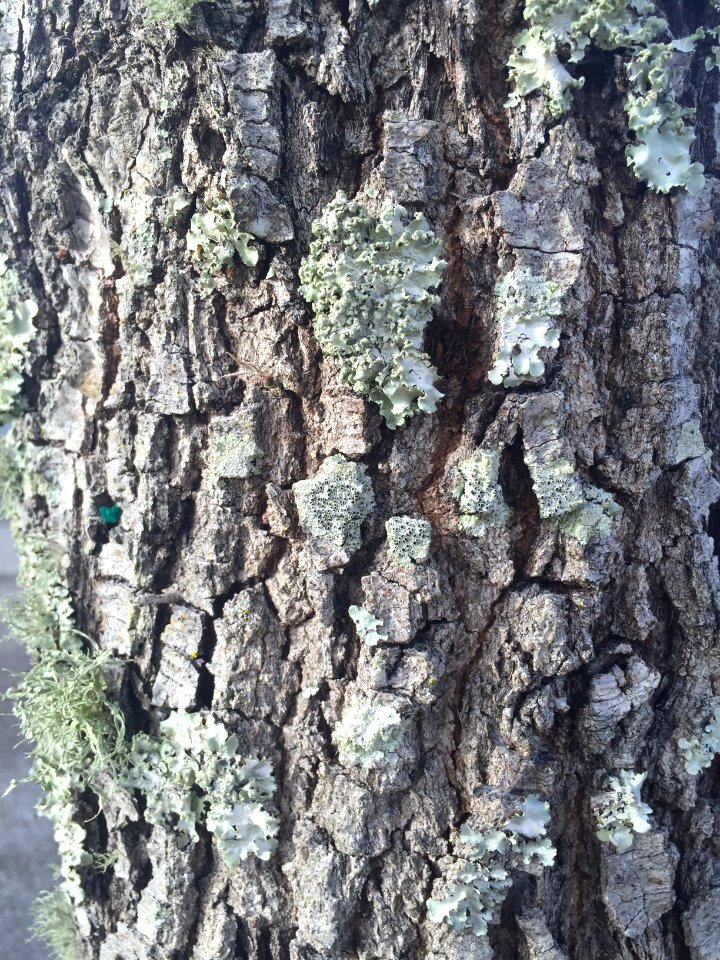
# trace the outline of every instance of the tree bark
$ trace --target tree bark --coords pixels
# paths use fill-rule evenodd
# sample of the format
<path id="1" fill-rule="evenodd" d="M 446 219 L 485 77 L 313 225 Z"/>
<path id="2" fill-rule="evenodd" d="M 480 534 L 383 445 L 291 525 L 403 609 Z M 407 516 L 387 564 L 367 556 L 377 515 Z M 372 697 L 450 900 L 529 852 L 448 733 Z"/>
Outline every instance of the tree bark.
<path id="1" fill-rule="evenodd" d="M 68 544 L 77 626 L 118 658 L 110 687 L 125 711 L 129 733 L 154 729 L 169 710 L 209 710 L 239 736 L 240 752 L 269 758 L 277 780 L 278 849 L 271 859 L 224 867 L 208 833 L 184 850 L 170 831 L 144 822 L 139 798 L 109 781 L 101 814 L 86 824 L 88 849 L 118 853 L 108 873 L 86 872 L 80 956 L 97 960 L 350 960 L 601 960 L 718 960 L 720 921 L 720 767 L 688 776 L 676 742 L 701 730 L 720 685 L 718 654 L 718 364 L 720 281 L 714 216 L 720 204 L 716 145 L 718 80 L 694 58 L 685 96 L 698 107 L 696 152 L 708 179 L 699 195 L 653 193 L 635 180 L 624 159 L 627 128 L 613 55 L 592 53 L 570 113 L 548 124 L 540 97 L 508 111 L 507 61 L 523 10 L 511 0 L 311 0 L 223 0 L 198 4 L 184 30 L 145 25 L 138 0 L 10 0 L 2 19 L 2 246 L 40 307 L 27 390 L 32 428 L 60 497 L 46 523 Z M 385 196 L 424 214 L 443 243 L 448 266 L 425 344 L 445 395 L 437 410 L 389 431 L 372 405 L 345 387 L 313 338 L 312 313 L 298 291 L 298 269 L 311 241 L 311 224 L 339 188 L 376 211 Z M 557 859 L 550 869 L 513 875 L 513 886 L 486 938 L 428 922 L 426 904 L 450 869 L 457 830 L 467 820 L 496 826 L 530 792 L 548 800 Z M 565 283 L 560 343 L 541 380 L 517 390 L 487 380 L 497 339 L 493 285 L 516 264 Z M 336 453 L 366 465 L 377 502 L 350 559 L 318 550 L 299 523 L 291 487 Z M 527 459 L 547 443 L 574 464 L 578 479 L 610 493 L 620 508 L 608 536 L 583 544 L 540 516 Z M 236 206 L 239 227 L 256 237 L 258 265 L 237 267 L 204 299 L 185 239 L 191 215 L 221 190 Z M 388 772 L 365 771 L 342 761 L 332 735 L 349 697 L 382 696 L 409 720 L 400 762 Z M 623 854 L 598 841 L 592 802 L 620 767 L 648 772 L 642 797 L 653 809 L 653 828 Z M 480 447 L 501 450 L 499 481 L 510 518 L 480 537 L 461 529 L 453 484 L 458 465 Z M 219 421 L 249 424 L 264 455 L 260 474 L 217 486 L 208 465 L 209 432 Z M 433 528 L 429 560 L 402 571 L 387 560 L 384 520 L 400 513 L 428 518 Z M 347 612 L 356 603 L 382 619 L 389 642 L 371 651 L 359 641 Z M 676 37 L 711 18 L 705 4 L 686 1 L 664 5 Z M 117 527 L 98 521 L 98 506 L 122 505 Z M 703 440 L 685 451 L 681 431 L 697 424 Z M 171 215 L 167 199 L 179 191 L 191 205 Z"/>

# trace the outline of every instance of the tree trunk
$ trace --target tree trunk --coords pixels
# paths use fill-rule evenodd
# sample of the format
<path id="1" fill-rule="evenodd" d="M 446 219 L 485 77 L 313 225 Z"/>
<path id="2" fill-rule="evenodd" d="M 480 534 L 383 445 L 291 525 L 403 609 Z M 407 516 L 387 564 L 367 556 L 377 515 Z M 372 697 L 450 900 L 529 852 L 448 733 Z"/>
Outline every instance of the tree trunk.
<path id="1" fill-rule="evenodd" d="M 626 163 L 621 63 L 602 49 L 587 56 L 571 110 L 550 122 L 538 94 L 509 109 L 507 61 L 524 12 L 515 0 L 300 0 L 222 0 L 196 6 L 185 28 L 146 24 L 139 0 L 9 0 L 2 21 L 2 247 L 39 309 L 20 422 L 56 495 L 26 501 L 27 522 L 64 542 L 77 627 L 114 656 L 106 671 L 109 694 L 124 710 L 128 738 L 142 730 L 155 737 L 169 711 L 210 713 L 238 736 L 238 754 L 268 759 L 278 786 L 264 807 L 280 822 L 275 852 L 228 868 L 206 823 L 185 847 L 171 827 L 144 819 L 148 797 L 105 772 L 100 810 L 90 791 L 75 794 L 87 852 L 117 854 L 109 869 L 81 868 L 85 899 L 75 905 L 79 957 L 97 960 L 350 960 L 627 960 L 720 959 L 720 768 L 716 762 L 693 777 L 686 770 L 676 740 L 701 735 L 720 690 L 718 667 L 718 362 L 720 282 L 714 214 L 720 202 L 715 141 L 718 80 L 697 55 L 688 68 L 684 101 L 697 107 L 695 151 L 707 174 L 703 191 L 656 193 L 637 180 Z M 337 364 L 321 352 L 297 275 L 317 219 L 340 188 L 377 216 L 386 197 L 426 216 L 448 263 L 423 346 L 439 373 L 439 407 L 389 430 L 374 404 L 340 381 Z M 459 830 L 501 828 L 530 794 L 548 802 L 555 864 L 510 870 L 511 886 L 484 936 L 430 920 L 427 900 L 443 898 L 460 860 Z M 559 349 L 545 352 L 546 373 L 514 387 L 488 382 L 498 340 L 494 285 L 513 268 L 526 268 L 563 286 Z M 375 498 L 356 551 L 322 543 L 299 517 L 295 485 L 336 454 L 365 467 Z M 226 198 L 260 258 L 217 271 L 211 293 L 199 288 L 205 250 L 186 248 L 192 217 Z M 397 711 L 405 722 L 396 755 L 385 764 L 355 763 L 340 749 L 337 728 L 348 705 L 366 699 Z M 623 852 L 597 838 L 597 812 L 620 769 L 648 774 L 642 789 L 652 827 Z M 600 504 L 602 535 L 575 536 L 539 498 L 534 462 L 572 463 L 572 483 Z M 459 468 L 480 449 L 496 455 L 503 520 L 471 531 L 460 522 Z M 385 520 L 399 515 L 428 519 L 433 530 L 429 556 L 402 567 L 388 555 Z M 247 431 L 258 449 L 254 468 L 235 480 L 212 467 L 217 430 Z M 711 21 L 710 7 L 686 0 L 663 10 L 677 38 Z M 364 643 L 347 611 L 356 604 L 382 621 L 379 645 Z"/>

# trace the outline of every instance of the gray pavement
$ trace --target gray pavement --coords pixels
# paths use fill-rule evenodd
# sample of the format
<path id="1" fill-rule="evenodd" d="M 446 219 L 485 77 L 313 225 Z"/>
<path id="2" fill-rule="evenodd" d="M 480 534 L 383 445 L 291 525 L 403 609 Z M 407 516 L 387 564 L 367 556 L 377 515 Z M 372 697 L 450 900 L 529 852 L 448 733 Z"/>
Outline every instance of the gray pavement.
<path id="1" fill-rule="evenodd" d="M 32 903 L 39 892 L 53 886 L 52 865 L 58 860 L 49 822 L 36 816 L 34 808 L 40 792 L 31 784 L 22 784 L 0 802 L 0 959 L 5 960 L 49 960 L 48 948 L 41 943 L 27 942 Z M 19 739 L 16 720 L 10 713 L 9 704 L 0 701 L 0 795 L 12 779 L 22 779 L 28 774 L 28 763 L 23 746 L 17 746 Z M 15 588 L 15 557 L 6 523 L 0 523 L 0 594 L 12 593 Z M 0 692 L 12 684 L 12 674 L 24 670 L 27 662 L 26 654 L 16 643 L 0 642 Z"/>

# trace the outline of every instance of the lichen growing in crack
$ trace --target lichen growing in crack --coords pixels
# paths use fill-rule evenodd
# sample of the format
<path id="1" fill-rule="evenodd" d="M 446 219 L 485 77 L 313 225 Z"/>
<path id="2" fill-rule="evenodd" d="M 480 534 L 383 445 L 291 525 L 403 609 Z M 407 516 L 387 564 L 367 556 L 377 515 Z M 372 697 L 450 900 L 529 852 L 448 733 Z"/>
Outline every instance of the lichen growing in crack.
<path id="1" fill-rule="evenodd" d="M 386 531 L 388 546 L 388 558 L 395 564 L 404 568 L 410 569 L 415 563 L 419 563 L 427 559 L 431 541 L 431 525 L 426 519 L 409 516 L 396 516 L 389 518 L 386 522 Z"/>
<path id="2" fill-rule="evenodd" d="M 422 349 L 422 334 L 432 315 L 432 308 L 440 299 L 429 291 L 440 284 L 446 264 L 440 257 L 441 243 L 420 213 L 411 219 L 404 208 L 387 199 L 376 219 L 360 204 L 340 191 L 313 225 L 314 241 L 300 269 L 301 293 L 314 309 L 314 331 L 324 352 L 338 362 L 341 377 L 356 392 L 379 404 L 381 415 L 393 430 L 418 412 L 433 413 L 442 395 L 433 385 L 437 372 Z"/>
<path id="3" fill-rule="evenodd" d="M 490 528 L 502 526 L 508 521 L 509 513 L 498 479 L 500 459 L 500 450 L 479 450 L 457 466 L 457 478 L 453 491 L 459 505 L 461 527 L 476 536 L 483 536 Z"/>
<path id="4" fill-rule="evenodd" d="M 529 453 L 526 458 L 539 508 L 541 518 L 553 520 L 561 530 L 581 543 L 586 544 L 593 540 L 609 536 L 613 522 L 620 512 L 620 508 L 610 493 L 592 485 L 583 483 L 577 478 L 573 464 L 562 458 L 551 458 L 543 459 Z"/>
<path id="5" fill-rule="evenodd" d="M 678 738 L 678 747 L 684 760 L 685 768 L 690 775 L 695 776 L 701 771 L 710 767 L 714 758 L 720 751 L 720 704 L 714 708 L 712 717 L 699 736 L 694 736 L 689 739 L 685 738 Z"/>
<path id="6" fill-rule="evenodd" d="M 609 790 L 597 797 L 595 805 L 598 828 L 596 835 L 601 842 L 612 844 L 619 853 L 629 850 L 634 844 L 634 834 L 645 834 L 653 828 L 648 818 L 652 813 L 652 808 L 641 800 L 641 788 L 648 773 L 636 773 L 631 770 L 621 769 L 616 777 L 610 777 Z"/>
<path id="7" fill-rule="evenodd" d="M 550 820 L 549 804 L 532 793 L 519 804 L 520 812 L 505 823 L 501 828 L 476 831 L 467 823 L 462 826 L 455 842 L 458 849 L 457 862 L 449 878 L 436 881 L 436 889 L 443 895 L 427 900 L 428 917 L 434 923 L 446 923 L 459 933 L 469 929 L 477 936 L 485 936 L 488 932 L 488 924 L 494 920 L 513 882 L 512 875 L 513 871 L 552 866 L 557 852 L 548 837 L 546 827 Z"/>
<path id="8" fill-rule="evenodd" d="M 235 209 L 229 200 L 211 195 L 206 199 L 206 212 L 193 214 L 190 227 L 186 240 L 187 248 L 202 266 L 199 282 L 199 291 L 202 297 L 208 297 L 217 287 L 217 278 L 227 272 L 237 255 L 246 266 L 255 266 L 259 256 L 257 248 L 253 245 L 254 237 L 250 234 L 239 230 L 236 223 Z"/>

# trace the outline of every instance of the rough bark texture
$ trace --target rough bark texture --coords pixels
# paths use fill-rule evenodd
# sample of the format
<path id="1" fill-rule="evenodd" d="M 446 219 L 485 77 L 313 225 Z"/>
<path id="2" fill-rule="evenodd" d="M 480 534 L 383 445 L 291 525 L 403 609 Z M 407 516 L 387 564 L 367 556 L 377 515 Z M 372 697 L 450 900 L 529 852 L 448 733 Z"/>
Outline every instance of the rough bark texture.
<path id="1" fill-rule="evenodd" d="M 513 0 L 381 0 L 371 11 L 362 0 L 222 0 L 197 6 L 186 31 L 144 26 L 139 0 L 11 0 L 2 22 L 2 244 L 41 307 L 29 392 L 64 505 L 52 520 L 72 546 L 71 582 L 81 628 L 125 661 L 116 684 L 132 730 L 150 726 L 170 708 L 210 708 L 238 734 L 242 750 L 269 757 L 278 780 L 279 849 L 272 859 L 226 870 L 207 836 L 184 852 L 164 829 L 147 827 L 128 794 L 117 789 L 88 829 L 94 849 L 118 850 L 119 860 L 104 878 L 88 881 L 84 953 L 95 960 L 301 960 L 487 960 L 718 960 L 720 953 L 720 785 L 717 765 L 695 779 L 685 774 L 675 741 L 700 729 L 718 680 L 718 463 L 700 447 L 677 456 L 682 425 L 695 420 L 716 458 L 720 431 L 717 403 L 720 282 L 717 260 L 717 77 L 694 60 L 686 95 L 698 105 L 698 155 L 708 179 L 699 196 L 652 194 L 633 178 L 625 163 L 626 124 L 611 55 L 592 54 L 570 115 L 547 125 L 539 98 L 508 112 L 506 63 L 523 8 Z M 364 197 L 369 189 L 423 212 L 443 239 L 448 268 L 426 344 L 446 393 L 438 411 L 389 432 L 372 405 L 344 389 L 318 350 L 296 277 L 314 219 L 339 187 Z M 518 875 L 498 922 L 484 939 L 428 923 L 425 902 L 447 867 L 452 837 L 465 818 L 497 823 L 529 791 L 549 799 L 558 860 L 540 876 Z M 495 342 L 492 285 L 517 264 L 570 282 L 560 345 L 541 384 L 509 390 L 487 382 Z M 349 562 L 313 547 L 299 526 L 291 486 L 336 452 L 366 463 L 378 503 Z M 622 510 L 609 537 L 584 546 L 539 517 L 526 456 L 546 443 L 576 464 L 577 476 L 612 493 Z M 238 204 L 240 226 L 258 238 L 259 263 L 237 271 L 204 300 L 184 240 L 191 214 L 220 185 Z M 377 690 L 411 721 L 397 768 L 366 773 L 342 763 L 330 736 L 349 694 Z M 591 801 L 618 766 L 649 771 L 644 793 L 657 827 L 622 855 L 596 840 Z M 482 443 L 502 449 L 500 483 L 511 511 L 508 523 L 476 538 L 459 528 L 452 470 Z M 264 456 L 262 474 L 215 489 L 207 465 L 208 427 L 220 416 L 251 424 Z M 383 520 L 399 513 L 425 516 L 432 524 L 431 558 L 405 573 L 388 562 Z M 379 616 L 392 641 L 374 652 L 360 644 L 346 610 L 355 602 Z M 708 9 L 690 1 L 664 5 L 678 36 L 708 19 Z M 112 501 L 122 504 L 122 523 L 111 530 L 96 521 L 97 506 Z M 166 197 L 180 188 L 193 204 L 171 219 Z M 114 201 L 110 213 L 100 213 L 100 193 Z"/>

